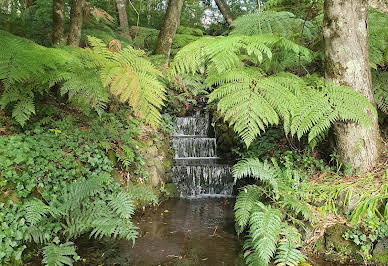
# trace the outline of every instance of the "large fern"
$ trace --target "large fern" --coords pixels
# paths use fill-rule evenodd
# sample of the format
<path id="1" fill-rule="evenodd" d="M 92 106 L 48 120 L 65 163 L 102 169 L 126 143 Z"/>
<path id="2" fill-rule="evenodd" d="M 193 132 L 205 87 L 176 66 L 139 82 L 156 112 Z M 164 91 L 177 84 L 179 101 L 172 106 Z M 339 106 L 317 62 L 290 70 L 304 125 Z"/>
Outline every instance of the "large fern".
<path id="1" fill-rule="evenodd" d="M 306 257 L 300 252 L 301 242 L 300 232 L 291 224 L 296 224 L 303 227 L 303 221 L 315 222 L 311 206 L 301 196 L 300 174 L 287 168 L 282 168 L 278 166 L 277 162 L 273 160 L 273 165 L 261 162 L 257 159 L 246 159 L 237 163 L 234 167 L 233 174 L 236 179 L 251 176 L 263 182 L 261 186 L 255 185 L 246 186 L 238 195 L 235 206 L 236 229 L 239 234 L 247 228 L 248 234 L 248 239 L 244 242 L 245 256 L 245 260 L 248 265 L 267 265 L 272 258 L 275 258 L 275 262 L 280 265 L 296 265 Z M 277 185 L 264 185 L 270 182 Z"/>
<path id="2" fill-rule="evenodd" d="M 146 59 L 144 51 L 135 49 L 130 46 L 117 51 L 110 49 L 100 40 L 94 37 L 89 37 L 89 42 L 93 48 L 93 52 L 101 56 L 105 60 L 101 62 L 102 66 L 100 74 L 103 85 L 109 87 L 112 94 L 118 97 L 121 102 L 127 102 L 133 108 L 137 115 L 145 119 L 145 121 L 156 127 L 161 121 L 160 108 L 164 105 L 165 91 L 163 84 L 157 78 L 161 76 L 161 72 L 153 66 L 151 62 Z"/>
<path id="3" fill-rule="evenodd" d="M 322 78 L 307 78 L 307 82 L 293 74 L 282 72 L 271 75 L 265 73 L 277 70 L 280 64 L 274 62 L 281 59 L 286 55 L 292 56 L 301 54 L 309 58 L 308 50 L 284 38 L 271 35 L 255 35 L 251 36 L 233 35 L 231 36 L 214 38 L 206 37 L 190 44 L 179 51 L 171 65 L 171 73 L 185 73 L 206 72 L 207 76 L 205 83 L 209 88 L 216 88 L 209 96 L 209 102 L 217 101 L 217 108 L 221 112 L 248 146 L 262 132 L 270 125 L 276 125 L 283 120 L 286 134 L 290 133 L 300 138 L 307 133 L 309 141 L 312 145 L 318 142 L 333 123 L 339 120 L 350 120 L 368 126 L 372 123 L 366 113 L 368 107 L 376 114 L 375 109 L 366 98 L 352 89 L 344 86 L 336 86 L 330 83 L 325 83 Z M 282 70 L 293 66 L 292 62 L 281 67 Z"/>
<path id="4" fill-rule="evenodd" d="M 128 102 L 133 109 L 136 115 L 140 117 L 153 126 L 157 126 L 161 120 L 160 110 L 165 98 L 165 88 L 158 79 L 162 74 L 146 59 L 143 51 L 136 50 L 129 46 L 123 49 L 119 46 L 115 48 L 109 48 L 100 40 L 90 36 L 89 40 L 94 49 L 68 48 L 47 48 L 35 44 L 28 40 L 14 36 L 0 30 L 0 38 L 2 42 L 0 49 L 0 79 L 3 85 L 3 90 L 0 100 L 1 109 L 12 105 L 12 114 L 16 121 L 23 126 L 28 119 L 35 113 L 35 96 L 47 94 L 54 85 L 61 86 L 61 95 L 66 95 L 73 104 L 80 109 L 89 112 L 92 108 L 101 114 L 109 102 L 109 92 L 115 96 L 122 102 Z"/>
<path id="5" fill-rule="evenodd" d="M 0 38 L 2 42 L 0 49 L 0 79 L 3 83 L 4 89 L 0 99 L 0 104 L 3 109 L 10 104 L 14 105 L 12 115 L 19 124 L 24 125 L 25 121 L 35 112 L 34 94 L 42 94 L 47 93 L 51 86 L 53 86 L 53 80 L 57 75 L 61 74 L 61 70 L 66 62 L 66 56 L 58 49 L 50 49 L 37 45 L 32 42 L 25 39 L 14 36 L 3 31 L 0 31 Z"/>
<path id="6" fill-rule="evenodd" d="M 277 12 L 269 11 L 264 11 L 264 12 L 249 14 L 238 17 L 232 24 L 233 28 L 231 34 L 249 35 L 266 34 L 271 34 L 277 36 L 281 36 L 291 40 L 297 41 L 301 40 L 301 34 L 305 40 L 309 41 L 317 36 L 317 30 L 315 26 L 312 22 L 306 21 L 297 17 L 292 13 L 284 11 Z"/>

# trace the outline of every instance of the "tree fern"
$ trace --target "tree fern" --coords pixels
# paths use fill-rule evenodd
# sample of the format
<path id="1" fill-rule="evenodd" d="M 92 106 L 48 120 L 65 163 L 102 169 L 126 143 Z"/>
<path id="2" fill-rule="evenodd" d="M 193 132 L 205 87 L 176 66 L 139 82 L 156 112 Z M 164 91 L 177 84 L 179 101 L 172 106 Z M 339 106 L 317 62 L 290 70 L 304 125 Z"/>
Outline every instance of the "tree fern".
<path id="1" fill-rule="evenodd" d="M 171 74 L 201 72 L 206 70 L 207 76 L 205 83 L 209 88 L 216 88 L 209 96 L 209 102 L 217 102 L 218 109 L 241 137 L 247 146 L 269 126 L 283 122 L 286 134 L 290 133 L 300 138 L 307 133 L 309 142 L 313 145 L 317 143 L 334 122 L 340 120 L 352 121 L 368 127 L 372 122 L 365 112 L 369 107 L 376 116 L 375 109 L 366 98 L 352 89 L 344 86 L 337 86 L 331 83 L 324 83 L 322 78 L 310 77 L 306 78 L 307 82 L 293 74 L 282 72 L 272 75 L 267 75 L 266 72 L 287 68 L 287 66 L 272 62 L 280 61 L 284 58 L 301 54 L 309 59 L 308 50 L 284 38 L 271 35 L 255 35 L 251 36 L 231 35 L 233 36 L 213 38 L 207 37 L 194 42 L 183 48 L 176 56 L 171 65 Z"/>
<path id="2" fill-rule="evenodd" d="M 160 109 L 163 105 L 165 97 L 165 88 L 157 78 L 161 76 L 161 72 L 154 67 L 151 62 L 146 59 L 143 51 L 135 49 L 129 46 L 116 52 L 110 50 L 98 39 L 93 37 L 89 37 L 89 42 L 93 48 L 94 52 L 104 57 L 106 61 L 101 71 L 101 79 L 104 86 L 108 86 L 112 94 L 118 97 L 121 102 L 127 102 L 133 108 L 137 115 L 145 119 L 145 121 L 154 126 L 158 125 L 161 120 Z"/>
<path id="3" fill-rule="evenodd" d="M 231 35 L 238 34 L 238 35 L 244 35 L 271 34 L 277 36 L 281 36 L 291 40 L 299 40 L 302 33 L 305 40 L 308 41 L 317 36 L 317 30 L 314 24 L 308 21 L 298 18 L 293 13 L 282 11 L 278 12 L 270 11 L 264 11 L 264 12 L 249 14 L 241 16 L 234 20 L 232 24 L 233 28 Z"/>
<path id="4" fill-rule="evenodd" d="M 68 242 L 58 245 L 52 244 L 52 243 L 43 248 L 43 263 L 48 266 L 58 266 L 69 265 L 69 266 L 73 265 L 74 257 L 78 256 L 77 255 L 75 251 L 74 243 L 70 242 Z"/>
<path id="5" fill-rule="evenodd" d="M 53 77 L 52 73 L 60 73 L 61 69 L 66 62 L 66 58 L 62 52 L 57 49 L 50 49 L 37 45 L 32 42 L 25 39 L 14 36 L 3 31 L 0 31 L 0 38 L 2 42 L 0 49 L 0 79 L 3 83 L 4 89 L 0 99 L 0 104 L 3 109 L 10 104 L 14 104 L 14 108 L 12 114 L 16 121 L 22 125 L 31 115 L 35 113 L 34 93 L 42 94 L 47 92 L 52 84 L 51 79 Z"/>

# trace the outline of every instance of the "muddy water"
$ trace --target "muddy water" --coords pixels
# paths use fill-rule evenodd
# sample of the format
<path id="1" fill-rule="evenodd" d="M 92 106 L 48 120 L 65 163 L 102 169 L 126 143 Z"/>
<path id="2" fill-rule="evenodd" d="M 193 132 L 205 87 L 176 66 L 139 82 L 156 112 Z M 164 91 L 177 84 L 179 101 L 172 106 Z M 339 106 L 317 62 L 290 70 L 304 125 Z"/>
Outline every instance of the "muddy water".
<path id="1" fill-rule="evenodd" d="M 233 210 L 234 198 L 201 198 L 199 199 L 176 199 L 170 200 L 164 203 L 158 208 L 153 210 L 138 218 L 135 222 L 140 229 L 140 236 L 136 241 L 135 247 L 131 247 L 131 243 L 124 241 L 120 241 L 121 256 L 129 257 L 131 261 L 129 265 L 149 266 L 154 265 L 205 265 L 223 265 L 234 266 L 243 265 L 241 253 L 242 247 L 241 242 L 236 235 L 234 229 Z"/>

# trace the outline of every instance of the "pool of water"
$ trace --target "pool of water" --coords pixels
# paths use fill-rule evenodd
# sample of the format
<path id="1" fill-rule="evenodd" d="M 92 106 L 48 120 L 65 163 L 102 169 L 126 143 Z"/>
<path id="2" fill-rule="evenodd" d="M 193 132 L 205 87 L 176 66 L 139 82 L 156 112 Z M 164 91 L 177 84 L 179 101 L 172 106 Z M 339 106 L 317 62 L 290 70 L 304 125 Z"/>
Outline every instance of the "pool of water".
<path id="1" fill-rule="evenodd" d="M 157 208 L 150 210 L 143 215 L 135 220 L 135 224 L 140 228 L 140 237 L 137 239 L 134 248 L 129 241 L 120 241 L 121 256 L 129 257 L 132 265 L 146 266 L 157 265 L 227 265 L 233 266 L 243 265 L 241 253 L 242 247 L 242 243 L 235 233 L 234 226 L 233 206 L 234 202 L 234 198 L 202 198 L 198 199 L 173 199 L 163 203 Z"/>

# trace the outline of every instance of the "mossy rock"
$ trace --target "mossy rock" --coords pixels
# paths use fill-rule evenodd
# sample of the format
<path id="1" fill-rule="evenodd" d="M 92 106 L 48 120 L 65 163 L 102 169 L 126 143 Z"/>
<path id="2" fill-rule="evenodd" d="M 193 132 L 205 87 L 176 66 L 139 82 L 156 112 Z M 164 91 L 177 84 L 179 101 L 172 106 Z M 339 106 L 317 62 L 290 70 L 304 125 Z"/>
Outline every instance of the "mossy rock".
<path id="1" fill-rule="evenodd" d="M 169 197 L 175 198 L 180 196 L 180 195 L 179 191 L 175 185 L 176 184 L 171 183 L 167 183 L 166 185 L 165 183 L 164 190 L 166 191 L 166 195 Z"/>
<path id="2" fill-rule="evenodd" d="M 118 163 L 115 151 L 111 150 L 109 150 L 107 154 L 108 159 L 111 161 L 113 167 L 117 167 Z"/>
<path id="3" fill-rule="evenodd" d="M 378 265 L 388 265 L 388 237 L 386 237 L 378 241 L 373 251 L 373 255 L 372 260 L 373 261 Z"/>
<path id="4" fill-rule="evenodd" d="M 327 252 L 325 254 L 325 259 L 338 262 L 342 264 L 346 264 L 350 261 L 359 260 L 360 255 L 359 254 L 359 248 L 356 244 L 349 240 L 344 239 L 343 236 L 346 231 L 350 229 L 350 228 L 343 224 L 336 224 L 326 229 L 324 236 L 325 248 Z"/>

